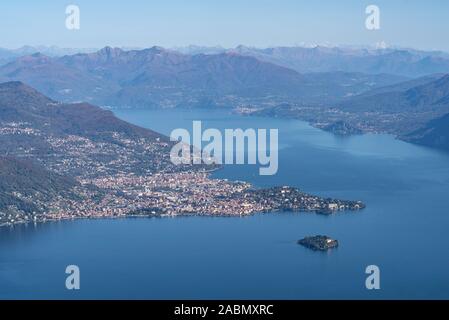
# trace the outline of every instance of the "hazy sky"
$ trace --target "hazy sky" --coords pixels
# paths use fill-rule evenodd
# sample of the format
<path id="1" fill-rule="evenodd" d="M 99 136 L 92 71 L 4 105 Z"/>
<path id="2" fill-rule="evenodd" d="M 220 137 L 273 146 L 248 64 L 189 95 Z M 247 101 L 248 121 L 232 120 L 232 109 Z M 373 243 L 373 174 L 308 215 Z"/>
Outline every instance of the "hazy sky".
<path id="1" fill-rule="evenodd" d="M 259 47 L 320 43 L 358 45 L 370 45 L 383 41 L 391 45 L 428 49 L 435 49 L 449 51 L 449 1 L 445 0 L 318 0 L 163 0 L 159 1 L 147 0 L 75 0 L 71 1 L 51 0 L 14 0 L 0 3 L 0 47 L 14 48 L 24 45 L 55 45 L 65 47 L 102 47 L 106 45 L 145 47 L 156 45 L 167 47 L 195 44 L 199 45 L 233 47 L 240 44 Z M 77 4 L 81 11 L 81 30 L 70 31 L 65 28 L 65 7 L 70 4 Z M 371 4 L 378 5 L 381 11 L 381 30 L 370 31 L 365 28 L 365 7 Z"/>

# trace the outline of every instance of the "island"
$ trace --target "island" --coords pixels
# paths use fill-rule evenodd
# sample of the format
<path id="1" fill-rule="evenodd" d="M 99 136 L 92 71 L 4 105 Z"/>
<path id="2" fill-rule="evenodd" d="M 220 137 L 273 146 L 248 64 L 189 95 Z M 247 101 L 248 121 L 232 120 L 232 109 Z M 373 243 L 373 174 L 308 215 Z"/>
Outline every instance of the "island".
<path id="1" fill-rule="evenodd" d="M 321 235 L 318 235 L 314 236 L 309 236 L 302 239 L 298 241 L 298 245 L 299 244 L 315 251 L 326 251 L 330 249 L 338 247 L 339 244 L 338 241 L 327 236 Z"/>

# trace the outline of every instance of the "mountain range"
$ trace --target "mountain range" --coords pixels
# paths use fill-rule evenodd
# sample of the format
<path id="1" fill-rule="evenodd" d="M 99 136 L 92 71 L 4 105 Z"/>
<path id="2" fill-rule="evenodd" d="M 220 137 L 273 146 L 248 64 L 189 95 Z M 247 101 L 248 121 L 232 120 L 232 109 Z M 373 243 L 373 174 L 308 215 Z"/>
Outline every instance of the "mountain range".
<path id="1" fill-rule="evenodd" d="M 140 50 L 129 50 L 107 47 L 97 51 L 63 55 L 47 55 L 40 53 L 15 57 L 10 62 L 0 66 L 0 81 L 21 81 L 30 85 L 54 100 L 69 103 L 84 101 L 105 106 L 159 108 L 188 107 L 219 107 L 238 108 L 248 106 L 263 115 L 293 117 L 308 121 L 320 127 L 341 132 L 388 132 L 404 137 L 449 112 L 449 55 L 442 52 L 427 52 L 409 49 L 384 49 L 323 47 L 283 47 L 260 49 L 241 46 L 233 49 L 194 47 L 171 49 L 156 47 Z M 26 47 L 22 52 L 33 52 L 33 48 Z M 78 103 L 77 108 L 83 109 L 87 105 Z M 0 58 L 6 53 L 0 50 Z"/>
<path id="2" fill-rule="evenodd" d="M 401 137 L 404 140 L 413 143 L 440 149 L 449 150 L 449 113 L 439 118 L 432 120 L 424 126 L 415 131 Z"/>
<path id="3" fill-rule="evenodd" d="M 200 54 L 213 55 L 229 53 L 255 57 L 261 61 L 269 62 L 295 70 L 300 73 L 323 72 L 334 72 L 338 71 L 374 74 L 384 73 L 409 77 L 418 77 L 434 73 L 449 73 L 449 53 L 438 51 L 427 51 L 405 48 L 383 47 L 365 47 L 329 46 L 318 45 L 310 46 L 275 47 L 259 48 L 240 45 L 234 48 L 224 48 L 220 46 L 209 47 L 205 46 L 190 45 L 185 47 L 175 47 L 167 50 L 185 55 L 196 55 Z M 10 62 L 19 57 L 39 53 L 51 57 L 59 57 L 81 53 L 93 53 L 99 50 L 94 48 L 63 48 L 55 46 L 24 46 L 16 49 L 8 49 L 0 48 L 0 65 Z M 125 51 L 140 51 L 143 49 L 121 47 Z"/>
<path id="4" fill-rule="evenodd" d="M 306 47 L 284 47 L 256 48 L 244 46 L 239 46 L 233 49 L 221 49 L 216 47 L 204 48 L 194 46 L 181 49 L 185 53 L 204 53 L 233 52 L 242 55 L 251 56 L 263 61 L 269 62 L 295 70 L 301 73 L 322 72 L 335 72 L 339 71 L 350 72 L 357 72 L 369 74 L 378 74 L 383 73 L 411 77 L 418 77 L 436 73 L 449 73 L 449 54 L 441 51 L 424 51 L 402 48 L 361 48 L 320 46 Z"/>
<path id="5" fill-rule="evenodd" d="M 23 81 L 56 100 L 69 102 L 86 101 L 103 105 L 143 107 L 212 106 L 234 106 L 251 102 L 294 101 L 316 103 L 358 94 L 374 88 L 399 82 L 407 79 L 401 76 L 382 74 L 369 75 L 360 73 L 337 72 L 302 74 L 294 70 L 253 57 L 231 52 L 212 54 L 188 55 L 158 47 L 141 50 L 126 51 L 118 48 L 107 47 L 93 53 L 83 53 L 58 57 L 51 57 L 38 53 L 18 58 L 11 62 L 0 67 L 0 81 Z"/>
<path id="6" fill-rule="evenodd" d="M 97 51 L 97 49 L 91 48 L 63 48 L 55 46 L 32 46 L 27 45 L 14 49 L 10 49 L 0 48 L 0 65 L 8 63 L 22 56 L 35 54 L 36 53 L 41 53 L 48 56 L 53 57 L 58 57 L 83 52 L 85 53 Z"/>

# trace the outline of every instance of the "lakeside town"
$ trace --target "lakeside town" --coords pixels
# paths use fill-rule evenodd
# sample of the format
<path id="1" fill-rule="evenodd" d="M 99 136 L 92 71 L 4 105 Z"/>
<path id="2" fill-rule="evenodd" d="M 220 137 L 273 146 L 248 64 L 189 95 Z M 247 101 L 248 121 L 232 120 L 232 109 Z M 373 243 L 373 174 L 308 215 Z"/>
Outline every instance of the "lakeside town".
<path id="1" fill-rule="evenodd" d="M 211 178 L 211 171 L 218 168 L 213 166 L 172 165 L 169 158 L 170 142 L 158 137 L 141 137 L 133 139 L 121 132 L 109 132 L 107 138 L 98 139 L 97 137 L 68 134 L 52 134 L 43 129 L 34 128 L 30 123 L 2 123 L 0 127 L 0 138 L 25 140 L 38 138 L 43 140 L 51 152 L 37 153 L 35 147 L 23 143 L 12 152 L 16 158 L 27 158 L 43 165 L 50 174 L 73 177 L 76 182 L 67 193 L 54 195 L 51 200 L 36 191 L 26 194 L 16 189 L 11 195 L 24 203 L 33 203 L 35 210 L 27 211 L 10 204 L 6 210 L 0 210 L 0 226 L 8 226 L 17 224 L 79 218 L 96 218 L 138 216 L 160 217 L 193 215 L 212 216 L 245 216 L 259 213 L 281 211 L 295 211 L 331 214 L 340 211 L 364 209 L 364 204 L 358 201 L 349 201 L 322 198 L 304 193 L 295 188 L 286 186 L 263 189 L 254 188 L 250 183 Z"/>

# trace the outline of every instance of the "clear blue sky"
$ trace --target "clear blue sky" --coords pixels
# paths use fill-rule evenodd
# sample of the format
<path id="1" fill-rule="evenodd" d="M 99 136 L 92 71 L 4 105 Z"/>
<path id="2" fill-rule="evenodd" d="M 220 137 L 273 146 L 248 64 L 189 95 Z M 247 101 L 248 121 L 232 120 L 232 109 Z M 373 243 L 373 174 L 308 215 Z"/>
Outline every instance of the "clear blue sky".
<path id="1" fill-rule="evenodd" d="M 182 46 L 190 44 L 205 45 L 221 45 L 225 47 L 233 47 L 239 44 L 262 47 L 281 45 L 293 45 L 303 43 L 327 43 L 334 44 L 367 45 L 382 41 L 396 46 L 449 51 L 449 1 L 445 0 L 307 0 L 160 0 L 71 0 L 67 1 L 55 0 L 15 0 L 0 2 L 0 47 L 14 48 L 24 45 L 55 45 L 65 47 L 102 47 L 106 45 L 146 47 L 156 45 L 167 47 Z M 79 5 L 81 12 L 81 31 L 70 31 L 65 28 L 65 7 L 70 4 Z M 381 10 L 381 30 L 369 31 L 365 29 L 365 7 L 370 4 L 377 4 Z"/>

